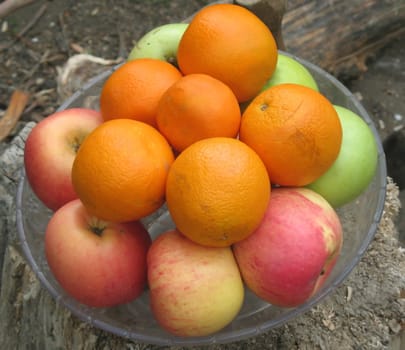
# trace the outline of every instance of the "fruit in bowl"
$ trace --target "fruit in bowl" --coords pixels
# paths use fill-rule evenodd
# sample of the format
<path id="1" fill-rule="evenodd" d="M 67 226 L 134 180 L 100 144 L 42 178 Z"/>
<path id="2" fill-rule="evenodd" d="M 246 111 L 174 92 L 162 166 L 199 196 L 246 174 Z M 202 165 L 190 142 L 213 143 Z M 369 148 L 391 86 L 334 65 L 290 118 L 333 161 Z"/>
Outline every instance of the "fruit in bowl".
<path id="1" fill-rule="evenodd" d="M 326 173 L 310 184 L 307 187 L 317 192 L 327 199 L 332 206 L 337 208 L 350 202 L 361 194 L 370 183 L 376 171 L 378 154 L 377 146 L 372 132 L 364 120 L 355 113 L 341 106 L 334 106 L 338 113 L 343 129 L 343 138 L 338 157 Z"/>
<path id="2" fill-rule="evenodd" d="M 342 128 L 338 115 L 331 102 L 320 93 L 303 85 L 286 83 L 271 87 L 258 94 L 251 102 L 243 113 L 239 136 L 240 140 L 248 145 L 259 154 L 267 169 L 272 183 L 284 186 L 303 186 L 315 180 L 329 169 L 338 156 L 341 145 L 342 135 Z"/>
<path id="3" fill-rule="evenodd" d="M 151 214 L 161 206 L 164 202 L 166 180 L 171 165 L 174 160 L 174 155 L 167 141 L 156 129 L 145 123 L 129 119 L 114 119 L 103 123 L 91 133 L 86 138 L 78 151 L 71 170 L 73 186 L 79 198 L 90 213 L 102 220 L 114 222 L 125 222 L 137 220 Z"/>
<path id="4" fill-rule="evenodd" d="M 183 74 L 204 73 L 212 76 L 222 81 L 232 89 L 239 102 L 245 102 L 254 97 L 274 72 L 277 61 L 277 48 L 275 40 L 268 27 L 250 11 L 240 6 L 228 4 L 215 4 L 217 5 L 206 6 L 197 13 L 190 22 L 179 43 L 177 55 L 178 65 Z"/>
<path id="5" fill-rule="evenodd" d="M 85 108 L 74 108 L 66 110 L 59 111 L 49 116 L 36 125 L 29 135 L 25 144 L 24 157 L 24 164 L 27 178 L 34 192 L 46 206 L 52 210 L 56 210 L 71 200 L 77 198 L 71 179 L 71 168 L 78 149 L 85 138 L 94 128 L 102 123 L 102 119 L 99 112 Z"/>
<path id="6" fill-rule="evenodd" d="M 157 59 L 143 58 L 129 61 L 117 68 L 108 78 L 102 88 L 100 95 L 100 112 L 104 120 L 119 119 L 124 118 L 140 121 L 156 127 L 156 111 L 158 103 L 162 95 L 171 85 L 182 77 L 181 72 L 170 63 Z"/>
<path id="7" fill-rule="evenodd" d="M 68 294 L 84 304 L 95 307 L 109 307 L 130 302 L 143 293 L 146 286 L 146 255 L 152 239 L 140 222 L 119 223 L 104 222 L 89 214 L 78 199 L 69 202 L 55 212 L 47 226 L 45 237 L 45 253 L 50 268 L 58 281 Z"/>
<path id="8" fill-rule="evenodd" d="M 177 151 L 182 151 L 196 141 L 211 137 L 228 137 L 232 138 L 236 137 L 239 131 L 241 115 L 240 107 L 236 98 L 231 89 L 221 81 L 206 74 L 189 74 L 180 79 L 164 92 L 158 104 L 156 116 L 157 128 Z"/>
<path id="9" fill-rule="evenodd" d="M 176 230 L 171 230 L 163 233 L 154 241 L 148 253 L 148 282 L 150 290 L 150 296 L 151 308 L 160 325 L 175 335 L 184 337 L 209 335 L 222 329 L 234 319 L 240 310 L 244 297 L 244 289 L 242 279 L 236 262 L 230 247 L 209 247 L 194 243 Z"/>
<path id="10" fill-rule="evenodd" d="M 293 307 L 303 303 L 320 288 L 332 270 L 340 254 L 343 239 L 340 219 L 334 210 L 324 198 L 311 190 L 303 188 L 275 188 L 264 218 L 259 227 L 246 239 L 235 244 L 233 249 L 244 280 L 249 288 L 261 298 L 274 305 L 285 307 Z"/>
<path id="11" fill-rule="evenodd" d="M 57 251 L 59 244 L 47 244 L 48 263 L 43 253 L 45 241 L 37 228 L 33 229 L 30 218 L 35 215 L 36 206 L 26 205 L 33 200 L 27 183 L 23 181 L 19 195 L 19 231 L 23 247 L 40 278 L 53 295 L 69 294 L 60 300 L 75 313 L 86 320 L 88 315 L 103 329 L 149 343 L 162 344 L 207 344 L 211 342 L 227 342 L 253 335 L 283 323 L 312 306 L 336 288 L 356 264 L 373 235 L 382 208 L 385 180 L 383 152 L 378 142 L 378 166 L 374 177 L 357 197 L 341 210 L 336 211 L 322 200 L 322 207 L 329 208 L 322 214 L 321 206 L 313 204 L 311 212 L 291 199 L 278 208 L 277 192 L 314 193 L 304 188 L 309 180 L 293 184 L 284 184 L 275 177 L 273 159 L 266 156 L 274 149 L 264 147 L 260 151 L 249 145 L 239 129 L 239 135 L 221 138 L 221 142 L 210 136 L 179 149 L 159 131 L 159 125 L 126 117 L 117 112 L 111 114 L 113 120 L 105 120 L 85 138 L 76 157 L 72 173 L 80 207 L 97 222 L 105 222 L 106 227 L 125 227 L 135 220 L 147 230 L 153 242 L 148 249 L 149 262 L 146 266 L 139 262 L 134 265 L 150 277 L 143 293 L 119 300 L 119 306 L 100 308 L 90 302 L 91 297 L 81 298 L 85 284 L 70 292 L 60 276 L 60 270 L 69 269 L 70 263 Z M 319 86 L 319 92 L 294 84 L 280 84 L 265 91 L 288 91 L 301 101 L 292 108 L 285 101 L 284 117 L 273 117 L 274 127 L 287 126 L 270 135 L 283 152 L 284 170 L 282 177 L 300 177 L 289 167 L 300 161 L 316 164 L 311 179 L 315 180 L 331 167 L 340 147 L 344 131 L 332 105 L 337 101 L 362 116 L 371 125 L 366 113 L 349 92 L 335 79 L 310 63 L 299 60 L 310 72 Z M 283 279 L 273 265 L 278 252 L 299 252 L 300 244 L 292 244 L 300 232 L 310 242 L 300 251 L 314 257 L 310 272 L 300 274 L 298 258 L 285 265 L 286 270 L 294 271 L 292 281 L 307 291 L 300 295 L 278 289 L 283 295 L 276 301 L 256 292 L 256 285 L 269 283 L 262 277 L 267 263 L 276 279 Z M 303 133 L 312 125 L 304 124 L 303 131 L 288 122 L 294 111 L 302 114 L 301 105 L 315 105 L 313 96 L 322 101 L 329 119 L 324 124 L 337 126 L 328 137 L 315 138 L 323 123 L 320 113 L 310 107 L 306 109 L 308 114 L 317 113 L 318 129 Z M 115 90 L 110 78 L 118 69 L 95 80 L 92 85 L 76 94 L 60 108 L 69 110 L 85 94 L 101 94 L 108 80 L 111 91 Z M 247 251 L 260 254 L 261 268 L 243 275 L 246 266 L 254 266 L 254 258 L 241 256 L 238 246 L 252 244 Z M 42 231 L 54 232 L 54 220 L 69 220 L 69 215 L 59 210 L 40 222 L 45 225 Z M 223 269 L 212 270 L 212 261 L 197 258 L 209 252 L 224 253 Z M 263 76 L 257 81 L 251 76 L 248 86 L 256 91 L 251 101 L 268 96 L 262 89 Z M 267 234 L 278 232 L 285 238 L 273 246 L 263 242 L 256 233 L 261 231 Z M 149 107 L 149 102 L 126 91 L 121 95 L 123 104 L 137 103 Z M 227 143 L 243 145 L 244 151 L 237 157 L 221 147 Z M 266 136 L 268 124 L 257 125 L 249 140 Z M 201 144 L 211 144 L 212 151 L 195 158 L 192 151 Z M 135 85 L 134 90 L 139 92 L 147 79 L 137 80 L 125 75 L 126 83 Z M 224 247 L 212 247 L 206 243 L 222 237 L 221 243 L 235 235 L 241 239 L 227 241 Z M 176 237 L 163 254 L 162 242 L 168 230 Z M 216 302 L 199 304 L 199 287 Z M 265 101 L 257 104 L 256 112 L 258 116 L 273 106 Z M 99 237 L 97 228 L 86 232 L 92 241 L 101 241 L 107 237 Z M 174 84 L 187 75 L 208 73 L 186 73 L 180 64 Z M 146 59 L 150 62 L 158 59 L 140 58 L 123 63 L 124 68 Z M 321 230 L 329 225 L 330 239 L 326 245 Z M 81 249 L 77 243 L 66 256 L 74 257 Z M 327 155 L 327 165 L 323 162 L 325 145 L 335 151 Z M 234 7 L 212 5 L 210 13 L 221 10 Z M 110 125 L 124 125 L 109 135 L 106 131 Z M 326 223 L 320 228 L 313 223 L 320 216 Z M 185 158 L 189 159 L 180 173 L 176 168 Z M 131 136 L 133 124 L 144 131 Z M 265 211 L 272 206 L 279 210 L 276 216 Z M 272 66 L 277 60 L 278 50 L 272 50 Z M 306 230 L 297 230 L 299 219 L 304 221 Z M 53 257 L 59 256 L 63 268 L 58 268 Z M 269 78 L 269 67 L 266 61 L 263 75 Z M 247 160 L 255 158 L 255 167 L 247 166 Z M 212 314 L 217 315 L 217 324 L 209 321 Z M 246 62 L 242 60 L 233 67 L 235 71 Z M 242 124 L 249 107 L 239 116 Z M 62 242 L 67 235 L 61 232 L 57 236 Z M 259 22 L 244 12 L 249 17 L 248 24 Z M 260 283 L 252 282 L 248 275 L 255 277 Z M 231 270 L 230 283 L 224 283 Z M 202 125 L 197 123 L 194 127 L 198 132 Z M 183 105 L 189 107 L 192 96 Z M 220 122 L 221 114 L 211 123 Z M 127 247 L 137 256 L 136 248 Z M 140 226 L 137 236 L 145 232 Z M 343 241 L 338 228 L 342 225 Z M 180 307 L 171 307 L 174 300 Z M 93 143 L 94 135 L 98 135 L 98 141 Z M 70 276 L 78 274 L 72 268 Z M 72 229 L 78 236 L 80 229 Z M 125 233 L 120 228 L 118 236 Z M 124 256 L 132 256 L 127 250 Z M 187 114 L 193 116 L 192 108 Z M 247 183 L 251 190 L 245 191 Z M 186 294 L 191 289 L 195 294 Z M 210 119 L 202 118 L 203 123 Z"/>
<path id="12" fill-rule="evenodd" d="M 236 139 L 221 137 L 203 139 L 196 142 L 184 150 L 174 161 L 168 174 L 166 186 L 166 201 L 168 209 L 177 228 L 180 232 L 191 240 L 204 246 L 221 247 L 229 246 L 248 237 L 261 222 L 270 198 L 271 184 L 265 167 L 261 159 L 250 147 Z"/>
<path id="13" fill-rule="evenodd" d="M 142 58 L 153 58 L 162 60 L 177 65 L 177 56 L 178 46 L 181 38 L 188 26 L 188 23 L 168 23 L 153 29 L 140 38 L 132 49 L 128 57 L 128 60 L 132 60 Z"/>
<path id="14" fill-rule="evenodd" d="M 285 83 L 292 83 L 301 85 L 306 86 L 315 90 L 319 91 L 318 85 L 313 77 L 306 67 L 300 63 L 295 59 L 283 53 L 279 53 L 276 67 L 274 72 L 270 78 L 263 87 L 262 90 L 265 90 L 273 86 Z"/>

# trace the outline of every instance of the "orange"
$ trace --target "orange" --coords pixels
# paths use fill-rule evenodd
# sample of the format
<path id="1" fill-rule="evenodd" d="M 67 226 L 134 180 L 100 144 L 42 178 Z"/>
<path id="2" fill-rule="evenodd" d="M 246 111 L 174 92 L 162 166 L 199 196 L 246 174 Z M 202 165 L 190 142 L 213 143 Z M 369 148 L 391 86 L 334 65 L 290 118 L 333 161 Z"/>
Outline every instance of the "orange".
<path id="1" fill-rule="evenodd" d="M 222 81 L 232 89 L 240 103 L 246 101 L 255 96 L 274 72 L 276 66 L 278 53 L 276 43 L 272 34 L 267 26 L 256 16 L 250 11 L 238 5 L 230 4 L 214 4 L 202 8 L 191 20 L 180 41 L 177 54 L 178 65 L 183 74 L 204 73 L 212 76 Z"/>
<path id="2" fill-rule="evenodd" d="M 166 178 L 170 167 L 174 160 L 174 156 L 170 146 L 162 135 L 154 128 L 142 122 L 128 119 L 116 119 L 105 122 L 91 132 L 80 146 L 73 164 L 72 173 L 72 180 L 75 191 L 85 207 L 91 214 L 103 220 L 115 222 L 121 222 L 137 220 L 150 214 L 164 203 Z"/>
<path id="3" fill-rule="evenodd" d="M 257 152 L 265 164 L 272 182 L 284 186 L 303 186 L 313 181 L 325 172 L 332 164 L 338 156 L 342 140 L 342 130 L 338 115 L 330 101 L 320 93 L 305 86 L 294 84 L 283 84 L 269 88 L 255 98 L 243 112 L 239 138 Z"/>
<path id="4" fill-rule="evenodd" d="M 259 224 L 263 217 L 270 198 L 271 184 L 265 166 L 257 154 L 247 145 L 236 139 L 221 137 L 217 137 L 197 141 L 182 152 L 173 163 L 168 175 L 166 189 L 166 200 L 168 209 L 178 230 L 192 241 L 205 246 L 220 247 L 228 246 L 249 236 Z"/>
<path id="5" fill-rule="evenodd" d="M 238 134 L 240 123 L 241 113 L 237 99 L 230 88 L 220 81 L 210 76 L 203 74 L 191 74 L 181 78 L 168 89 L 163 95 L 158 105 L 157 114 L 157 122 L 158 128 L 176 150 L 181 151 L 193 143 L 204 138 L 221 136 L 226 137 L 234 137 Z"/>
<path id="6" fill-rule="evenodd" d="M 111 74 L 104 84 L 100 96 L 100 111 L 104 120 L 118 119 L 125 118 L 137 120 L 156 126 L 155 118 L 157 105 L 160 98 L 167 89 L 182 76 L 181 72 L 175 67 L 168 62 L 155 59 L 144 58 L 146 59 L 138 59 L 126 62 Z"/>

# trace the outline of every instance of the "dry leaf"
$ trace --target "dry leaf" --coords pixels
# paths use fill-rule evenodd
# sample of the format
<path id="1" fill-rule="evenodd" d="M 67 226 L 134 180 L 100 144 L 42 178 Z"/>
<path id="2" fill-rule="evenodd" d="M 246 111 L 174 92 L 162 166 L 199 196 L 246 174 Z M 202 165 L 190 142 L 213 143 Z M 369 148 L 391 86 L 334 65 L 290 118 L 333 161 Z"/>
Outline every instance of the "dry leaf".
<path id="1" fill-rule="evenodd" d="M 0 121 L 0 142 L 4 140 L 11 132 L 14 128 L 21 116 L 28 102 L 29 98 L 29 94 L 21 90 L 15 90 L 12 95 L 8 108 Z"/>

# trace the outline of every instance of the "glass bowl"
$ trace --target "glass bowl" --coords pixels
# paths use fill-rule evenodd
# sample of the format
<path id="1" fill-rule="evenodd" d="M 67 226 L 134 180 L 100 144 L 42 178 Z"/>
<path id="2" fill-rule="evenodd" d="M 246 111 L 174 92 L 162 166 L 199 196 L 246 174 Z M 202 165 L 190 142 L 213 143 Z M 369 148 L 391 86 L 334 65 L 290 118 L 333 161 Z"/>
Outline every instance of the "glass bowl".
<path id="1" fill-rule="evenodd" d="M 43 285 L 55 299 L 69 309 L 74 315 L 96 327 L 112 333 L 138 342 L 161 345 L 201 345 L 215 343 L 227 343 L 254 336 L 283 324 L 308 310 L 334 291 L 346 278 L 362 257 L 375 233 L 383 211 L 386 191 L 386 168 L 385 157 L 380 138 L 372 121 L 365 110 L 348 89 L 332 76 L 318 67 L 302 59 L 292 56 L 308 68 L 317 82 L 320 90 L 333 103 L 348 108 L 362 117 L 374 133 L 378 148 L 378 164 L 375 177 L 368 187 L 357 199 L 337 210 L 344 228 L 344 241 L 341 256 L 324 286 L 304 304 L 294 308 L 279 308 L 260 300 L 247 290 L 243 306 L 235 320 L 225 328 L 213 335 L 204 337 L 184 338 L 176 337 L 161 329 L 150 312 L 147 291 L 135 301 L 118 307 L 101 309 L 87 307 L 75 301 L 62 290 L 53 276 L 46 261 L 44 251 L 44 234 L 51 212 L 42 205 L 30 189 L 23 169 L 17 193 L 17 224 L 19 238 L 28 262 Z M 97 108 L 99 103 L 97 99 L 104 81 L 116 67 L 114 67 L 91 80 L 60 106 L 59 110 L 88 105 L 89 101 Z M 143 222 L 153 238 L 174 225 L 164 207 Z"/>

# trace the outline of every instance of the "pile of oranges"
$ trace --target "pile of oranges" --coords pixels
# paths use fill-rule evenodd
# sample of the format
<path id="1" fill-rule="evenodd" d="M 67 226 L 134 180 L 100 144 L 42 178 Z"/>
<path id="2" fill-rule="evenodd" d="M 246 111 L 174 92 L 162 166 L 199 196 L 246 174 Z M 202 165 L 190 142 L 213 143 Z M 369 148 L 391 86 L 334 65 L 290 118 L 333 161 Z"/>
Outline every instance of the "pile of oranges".
<path id="1" fill-rule="evenodd" d="M 114 71 L 104 84 L 100 97 L 100 110 L 104 122 L 86 137 L 79 149 L 72 170 L 72 181 L 79 198 L 90 213 L 103 220 L 122 222 L 142 219 L 157 210 L 166 201 L 168 209 L 179 231 L 195 242 L 212 247 L 228 246 L 247 237 L 260 223 L 269 202 L 272 186 L 303 186 L 315 180 L 327 170 L 338 156 L 342 139 L 342 131 L 337 113 L 330 102 L 318 91 L 297 84 L 283 84 L 261 91 L 275 70 L 278 53 L 275 41 L 267 26 L 251 12 L 237 5 L 218 4 L 205 7 L 193 18 L 181 39 L 177 54 L 177 65 L 153 58 L 141 58 L 127 61 Z"/>

